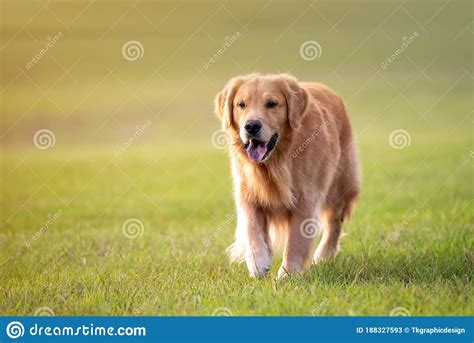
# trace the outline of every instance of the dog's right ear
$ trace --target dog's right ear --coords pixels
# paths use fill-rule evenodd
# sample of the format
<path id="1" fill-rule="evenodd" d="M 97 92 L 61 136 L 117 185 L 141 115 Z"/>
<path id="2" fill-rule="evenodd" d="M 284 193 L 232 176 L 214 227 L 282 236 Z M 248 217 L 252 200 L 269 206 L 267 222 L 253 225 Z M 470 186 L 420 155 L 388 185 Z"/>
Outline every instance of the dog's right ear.
<path id="1" fill-rule="evenodd" d="M 215 112 L 217 116 L 221 119 L 223 129 L 229 129 L 233 124 L 233 104 L 234 98 L 238 88 L 242 82 L 242 78 L 232 78 L 227 84 L 222 91 L 217 94 L 215 98 Z"/>
<path id="2" fill-rule="evenodd" d="M 214 103 L 214 108 L 216 116 L 223 122 L 224 120 L 225 103 L 227 91 L 227 87 L 226 87 L 216 95 Z M 224 122 L 223 125 L 224 127 Z"/>
<path id="3" fill-rule="evenodd" d="M 240 86 L 246 81 L 250 78 L 254 77 L 258 74 L 252 74 L 245 76 L 240 76 L 232 78 L 227 84 L 222 91 L 217 94 L 215 98 L 215 112 L 217 117 L 221 119 L 223 129 L 227 129 L 234 125 L 233 118 L 234 98 Z"/>

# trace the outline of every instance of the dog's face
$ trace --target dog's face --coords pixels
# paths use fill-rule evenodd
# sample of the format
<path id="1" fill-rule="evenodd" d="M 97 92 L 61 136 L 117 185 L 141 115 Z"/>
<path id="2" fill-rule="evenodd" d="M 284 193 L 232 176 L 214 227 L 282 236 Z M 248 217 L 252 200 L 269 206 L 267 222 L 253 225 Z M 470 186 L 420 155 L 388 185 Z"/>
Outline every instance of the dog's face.
<path id="1" fill-rule="evenodd" d="M 295 79 L 286 75 L 268 76 L 250 75 L 232 79 L 223 91 L 216 96 L 216 113 L 222 119 L 224 128 L 239 140 L 240 145 L 245 151 L 249 160 L 255 163 L 259 163 L 267 161 L 275 149 L 282 135 L 288 134 L 288 130 L 297 128 L 301 117 L 307 105 L 307 92 L 301 88 Z"/>
<path id="2" fill-rule="evenodd" d="M 250 160 L 257 163 L 262 162 L 269 158 L 278 141 L 279 136 L 282 132 L 287 121 L 287 111 L 285 98 L 277 82 L 272 81 L 265 79 L 260 80 L 256 78 L 244 83 L 238 90 L 234 98 L 233 105 L 233 119 L 237 126 L 240 138 Z"/>

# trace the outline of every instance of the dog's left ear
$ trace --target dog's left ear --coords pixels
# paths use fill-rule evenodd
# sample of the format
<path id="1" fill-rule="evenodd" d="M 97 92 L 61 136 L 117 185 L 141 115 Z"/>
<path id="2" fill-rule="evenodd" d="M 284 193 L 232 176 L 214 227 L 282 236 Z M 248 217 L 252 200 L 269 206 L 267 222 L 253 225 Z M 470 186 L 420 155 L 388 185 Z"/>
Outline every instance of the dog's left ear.
<path id="1" fill-rule="evenodd" d="M 288 114 L 288 118 L 290 126 L 294 129 L 298 128 L 300 124 L 301 119 L 307 108 L 308 104 L 308 94 L 306 90 L 302 87 L 300 85 L 297 79 L 289 75 L 284 74 L 280 76 L 282 82 L 287 104 Z"/>

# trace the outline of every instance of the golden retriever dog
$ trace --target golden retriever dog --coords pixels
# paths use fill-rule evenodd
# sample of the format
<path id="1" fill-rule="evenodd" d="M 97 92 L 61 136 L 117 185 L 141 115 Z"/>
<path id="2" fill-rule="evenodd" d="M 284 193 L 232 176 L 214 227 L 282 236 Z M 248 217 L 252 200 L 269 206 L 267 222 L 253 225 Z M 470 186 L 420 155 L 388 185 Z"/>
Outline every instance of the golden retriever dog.
<path id="1" fill-rule="evenodd" d="M 222 122 L 222 126 L 231 138 L 229 149 L 235 189 L 235 198 L 237 209 L 237 225 L 234 243 L 227 249 L 232 262 L 245 262 L 252 277 L 263 277 L 269 271 L 276 246 L 283 247 L 283 261 L 278 273 L 278 278 L 303 272 L 314 249 L 314 238 L 321 227 L 323 236 L 312 257 L 313 263 L 337 255 L 343 222 L 350 214 L 360 189 L 360 175 L 357 155 L 351 127 L 343 102 L 337 94 L 321 83 L 301 82 L 288 74 L 272 75 L 252 74 L 231 79 L 222 91 L 217 94 L 215 101 L 215 112 Z"/>

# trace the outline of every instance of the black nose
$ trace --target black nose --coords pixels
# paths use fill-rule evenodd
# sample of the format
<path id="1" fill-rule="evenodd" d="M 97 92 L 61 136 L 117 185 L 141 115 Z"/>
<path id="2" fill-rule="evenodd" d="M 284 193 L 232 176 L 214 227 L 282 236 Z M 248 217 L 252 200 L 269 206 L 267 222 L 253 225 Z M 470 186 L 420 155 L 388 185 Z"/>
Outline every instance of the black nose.
<path id="1" fill-rule="evenodd" d="M 262 125 L 260 121 L 258 120 L 248 120 L 245 124 L 244 129 L 250 134 L 255 134 L 259 132 L 262 127 Z"/>

